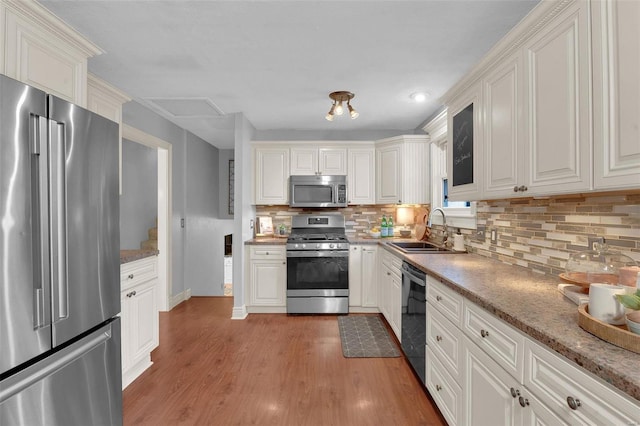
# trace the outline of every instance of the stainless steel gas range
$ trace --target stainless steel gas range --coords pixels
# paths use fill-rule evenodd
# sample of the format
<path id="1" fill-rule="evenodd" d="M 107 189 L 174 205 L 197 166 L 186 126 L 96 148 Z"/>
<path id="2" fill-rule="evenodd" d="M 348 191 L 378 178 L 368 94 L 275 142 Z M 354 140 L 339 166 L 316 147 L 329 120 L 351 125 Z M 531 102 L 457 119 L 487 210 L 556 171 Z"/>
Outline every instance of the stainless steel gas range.
<path id="1" fill-rule="evenodd" d="M 348 284 L 349 244 L 345 234 L 345 225 L 344 216 L 337 214 L 328 215 L 299 215 L 292 218 L 291 234 L 287 241 L 287 313 L 294 314 L 347 314 L 349 290 Z"/>

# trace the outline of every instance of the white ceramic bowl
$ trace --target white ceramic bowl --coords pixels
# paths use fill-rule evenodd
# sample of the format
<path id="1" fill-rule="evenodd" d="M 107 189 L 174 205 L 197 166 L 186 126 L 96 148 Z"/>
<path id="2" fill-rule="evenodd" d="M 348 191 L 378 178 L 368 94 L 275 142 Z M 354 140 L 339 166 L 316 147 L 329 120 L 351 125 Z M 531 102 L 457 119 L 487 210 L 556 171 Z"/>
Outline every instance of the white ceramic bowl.
<path id="1" fill-rule="evenodd" d="M 629 319 L 629 315 L 628 313 L 625 317 L 627 326 L 629 331 L 635 334 L 639 334 L 640 336 L 640 322 L 636 322 Z"/>
<path id="2" fill-rule="evenodd" d="M 377 232 L 368 231 L 369 235 L 373 238 L 380 238 L 381 234 L 379 231 Z"/>

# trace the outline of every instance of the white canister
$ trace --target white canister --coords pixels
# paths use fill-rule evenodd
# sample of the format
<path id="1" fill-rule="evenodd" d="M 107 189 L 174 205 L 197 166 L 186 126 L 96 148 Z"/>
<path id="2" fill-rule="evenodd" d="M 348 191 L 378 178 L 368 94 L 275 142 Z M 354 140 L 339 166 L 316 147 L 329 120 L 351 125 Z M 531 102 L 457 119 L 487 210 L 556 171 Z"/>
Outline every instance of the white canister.
<path id="1" fill-rule="evenodd" d="M 589 288 L 589 314 L 597 319 L 610 324 L 621 325 L 625 323 L 625 308 L 615 297 L 616 294 L 625 294 L 628 289 L 624 286 L 601 283 L 592 283 Z"/>
<path id="2" fill-rule="evenodd" d="M 453 245 L 453 249 L 456 251 L 465 251 L 464 236 L 461 234 L 454 234 Z"/>

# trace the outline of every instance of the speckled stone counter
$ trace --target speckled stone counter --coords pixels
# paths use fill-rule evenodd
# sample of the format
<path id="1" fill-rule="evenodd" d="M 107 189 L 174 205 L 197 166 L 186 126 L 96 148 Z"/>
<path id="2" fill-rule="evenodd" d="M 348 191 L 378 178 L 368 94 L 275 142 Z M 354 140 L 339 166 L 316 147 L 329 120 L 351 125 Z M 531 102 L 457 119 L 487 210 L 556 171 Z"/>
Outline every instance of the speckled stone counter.
<path id="1" fill-rule="evenodd" d="M 640 355 L 612 345 L 590 334 L 579 327 L 577 306 L 557 291 L 558 279 L 533 272 L 525 268 L 505 264 L 495 260 L 472 254 L 424 254 L 402 255 L 398 250 L 384 246 L 389 250 L 401 256 L 412 264 L 442 281 L 447 286 L 552 350 L 564 356 L 634 398 L 640 401 Z"/>
<path id="2" fill-rule="evenodd" d="M 120 250 L 120 263 L 123 264 L 138 260 L 144 258 L 158 255 L 160 251 L 156 250 L 131 249 L 129 250 Z"/>

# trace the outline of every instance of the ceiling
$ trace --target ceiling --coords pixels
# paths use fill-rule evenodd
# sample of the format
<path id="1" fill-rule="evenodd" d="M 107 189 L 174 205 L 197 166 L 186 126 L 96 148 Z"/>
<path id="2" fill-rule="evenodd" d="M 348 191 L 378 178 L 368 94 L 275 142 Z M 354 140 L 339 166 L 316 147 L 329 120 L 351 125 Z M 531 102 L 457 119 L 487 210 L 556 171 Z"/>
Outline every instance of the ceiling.
<path id="1" fill-rule="evenodd" d="M 41 0 L 42 4 L 106 52 L 89 60 L 89 70 L 175 123 L 221 149 L 233 148 L 234 113 L 242 112 L 258 131 L 302 131 L 344 134 L 387 130 L 412 131 L 441 108 L 440 99 L 487 51 L 537 4 L 538 0 L 361 1 L 357 0 L 327 1 L 302 0 L 290 1 L 191 1 L 85 0 L 81 1 Z M 345 89 L 356 94 L 352 104 L 361 115 L 354 121 L 346 114 L 329 123 L 324 117 L 331 105 L 328 93 Z M 415 92 L 429 92 L 426 103 L 414 103 L 409 96 Z"/>

